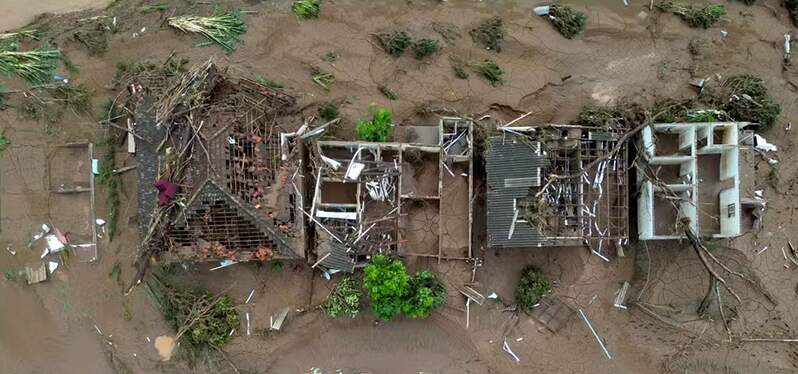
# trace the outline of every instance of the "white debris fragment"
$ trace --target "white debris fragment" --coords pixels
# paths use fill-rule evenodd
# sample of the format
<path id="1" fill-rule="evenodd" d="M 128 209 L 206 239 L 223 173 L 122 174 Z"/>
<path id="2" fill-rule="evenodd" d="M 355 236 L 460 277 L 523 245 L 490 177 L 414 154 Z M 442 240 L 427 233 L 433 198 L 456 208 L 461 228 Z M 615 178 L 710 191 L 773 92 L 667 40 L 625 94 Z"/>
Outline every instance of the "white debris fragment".
<path id="1" fill-rule="evenodd" d="M 754 148 L 756 149 L 764 152 L 777 151 L 777 147 L 776 146 L 772 144 L 767 142 L 767 140 L 763 137 L 755 133 L 754 138 Z"/>
<path id="2" fill-rule="evenodd" d="M 59 252 L 65 248 L 65 244 L 61 242 L 56 235 L 52 234 L 50 234 L 45 237 L 47 244 L 47 248 L 49 251 L 49 253 L 55 253 Z"/>
<path id="3" fill-rule="evenodd" d="M 777 159 L 769 158 L 767 161 L 769 165 L 775 165 L 779 163 L 779 161 Z"/>
<path id="4" fill-rule="evenodd" d="M 728 34 L 728 32 L 724 30 L 721 30 L 720 33 L 722 37 L 726 37 Z"/>
<path id="5" fill-rule="evenodd" d="M 487 296 L 488 299 L 497 299 L 498 297 L 498 295 L 494 292 Z"/>
<path id="6" fill-rule="evenodd" d="M 246 299 L 245 304 L 248 304 L 251 300 L 254 294 L 255 290 L 254 287 L 250 292 L 247 298 Z"/>
<path id="7" fill-rule="evenodd" d="M 533 9 L 534 13 L 539 16 L 545 16 L 549 14 L 550 12 L 550 6 L 539 6 Z"/>
<path id="8" fill-rule="evenodd" d="M 520 359 L 519 358 L 512 350 L 509 345 L 507 341 L 507 338 L 505 337 L 503 346 L 503 350 L 509 354 L 510 354 L 517 364 L 520 363 Z"/>
<path id="9" fill-rule="evenodd" d="M 58 262 L 50 261 L 47 263 L 49 274 L 51 274 L 58 268 L 59 264 Z"/>
<path id="10" fill-rule="evenodd" d="M 95 221 L 95 223 L 99 226 L 103 226 L 107 223 L 106 222 L 105 220 L 101 218 L 97 218 Z"/>

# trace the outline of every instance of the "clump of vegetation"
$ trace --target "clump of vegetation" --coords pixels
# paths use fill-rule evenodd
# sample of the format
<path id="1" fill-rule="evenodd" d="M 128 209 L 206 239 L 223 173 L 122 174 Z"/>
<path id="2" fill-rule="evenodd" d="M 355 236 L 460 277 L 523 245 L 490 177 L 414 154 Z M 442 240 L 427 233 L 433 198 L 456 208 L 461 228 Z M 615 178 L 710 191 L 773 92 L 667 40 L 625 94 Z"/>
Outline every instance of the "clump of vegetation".
<path id="1" fill-rule="evenodd" d="M 331 121 L 339 117 L 339 112 L 338 105 L 333 102 L 327 102 L 318 107 L 319 118 L 326 122 Z"/>
<path id="2" fill-rule="evenodd" d="M 414 318 L 424 318 L 429 317 L 434 310 L 445 303 L 447 294 L 446 289 L 443 283 L 429 271 L 421 271 L 411 278 L 408 287 L 408 291 L 403 304 L 402 312 L 409 317 Z"/>
<path id="3" fill-rule="evenodd" d="M 381 86 L 378 86 L 379 91 L 388 99 L 394 101 L 392 100 L 397 100 L 399 97 L 398 93 L 397 93 L 388 87 L 383 85 L 379 85 Z"/>
<path id="4" fill-rule="evenodd" d="M 576 119 L 570 123 L 579 126 L 605 128 L 609 127 L 623 129 L 632 128 L 646 120 L 646 111 L 644 107 L 636 103 L 623 101 L 611 106 L 587 106 L 579 113 Z"/>
<path id="5" fill-rule="evenodd" d="M 412 40 L 408 34 L 404 31 L 391 31 L 393 32 L 388 32 L 376 34 L 376 37 L 382 48 L 390 55 L 394 57 L 398 57 L 402 55 L 405 50 L 412 45 Z"/>
<path id="6" fill-rule="evenodd" d="M 321 305 L 321 309 L 325 311 L 330 317 L 337 318 L 342 317 L 351 318 L 355 318 L 360 311 L 360 302 L 362 295 L 360 286 L 356 279 L 349 276 L 346 276 L 337 284 L 325 302 Z"/>
<path id="7" fill-rule="evenodd" d="M 96 22 L 94 28 L 80 30 L 73 33 L 73 39 L 86 47 L 91 55 L 99 55 L 107 51 L 108 44 L 106 32 L 108 27 L 103 22 Z"/>
<path id="8" fill-rule="evenodd" d="M 769 95 L 762 79 L 748 74 L 743 74 L 728 78 L 723 85 L 726 98 L 723 109 L 733 120 L 758 123 L 763 131 L 765 131 L 772 127 L 781 112 L 781 106 Z"/>
<path id="9" fill-rule="evenodd" d="M 179 343 L 178 347 L 188 357 L 198 357 L 211 351 L 223 347 L 231 338 L 231 332 L 239 326 L 239 317 L 232 299 L 225 295 L 213 295 L 205 290 L 195 290 L 181 289 L 160 279 L 154 275 L 146 284 L 146 291 L 161 311 L 164 317 L 176 330 L 175 341 Z"/>
<path id="10" fill-rule="evenodd" d="M 660 10 L 672 13 L 678 15 L 685 20 L 689 26 L 694 28 L 701 27 L 706 29 L 712 26 L 720 20 L 726 13 L 725 5 L 719 4 L 707 4 L 703 6 L 691 4 L 684 4 L 666 0 L 660 2 L 657 6 Z"/>
<path id="11" fill-rule="evenodd" d="M 404 265 L 400 261 L 381 255 L 373 256 L 370 263 L 365 270 L 364 286 L 367 290 L 372 303 L 372 308 L 375 314 L 379 319 L 386 320 L 390 320 L 402 311 L 403 303 L 403 299 L 407 291 L 410 281 L 410 277 L 406 272 Z"/>
<path id="12" fill-rule="evenodd" d="M 26 30 L 21 30 L 14 32 L 4 33 L 0 33 L 0 43 L 4 43 L 17 42 L 25 38 L 28 38 L 34 40 L 39 40 L 41 35 L 40 31 L 33 29 L 28 29 Z"/>
<path id="13" fill-rule="evenodd" d="M 438 40 L 424 38 L 416 41 L 412 44 L 412 48 L 416 59 L 421 60 L 438 52 L 440 48 Z"/>
<path id="14" fill-rule="evenodd" d="M 108 211 L 108 230 L 109 240 L 113 241 L 115 237 L 117 230 L 119 215 L 119 210 L 121 203 L 119 193 L 121 186 L 121 179 L 119 174 L 115 173 L 116 165 L 116 146 L 112 138 L 109 137 L 106 141 L 107 148 L 101 163 L 99 173 L 97 177 L 98 184 L 105 187 L 107 191 L 106 198 L 106 204 Z"/>
<path id="15" fill-rule="evenodd" d="M 462 59 L 454 57 L 450 57 L 450 63 L 452 67 L 454 75 L 459 79 L 469 79 L 469 74 L 466 68 L 466 63 Z"/>
<path id="16" fill-rule="evenodd" d="M 784 4 L 788 11 L 791 19 L 793 20 L 794 25 L 798 26 L 798 0 L 784 0 Z"/>
<path id="17" fill-rule="evenodd" d="M 68 108 L 78 115 L 85 115 L 91 113 L 91 91 L 82 84 L 77 85 L 59 82 L 39 87 L 39 88 L 47 92 L 50 97 L 50 101 L 60 103 L 62 107 Z"/>
<path id="18" fill-rule="evenodd" d="M 496 62 L 491 59 L 487 59 L 479 63 L 473 65 L 472 67 L 476 73 L 477 73 L 487 80 L 493 87 L 504 83 L 504 72 L 500 66 Z"/>
<path id="19" fill-rule="evenodd" d="M 272 89 L 279 90 L 284 88 L 284 86 L 282 82 L 268 78 L 267 77 L 258 75 L 255 79 L 256 82 L 262 85 Z"/>
<path id="20" fill-rule="evenodd" d="M 393 129 L 392 113 L 389 109 L 381 107 L 377 108 L 375 104 L 371 103 L 369 107 L 369 113 L 370 119 L 363 119 L 359 120 L 356 126 L 356 132 L 359 140 L 375 142 L 385 142 L 391 134 Z"/>
<path id="21" fill-rule="evenodd" d="M 378 319 L 389 320 L 401 313 L 404 313 L 411 318 L 428 317 L 432 311 L 444 303 L 446 296 L 446 289 L 442 282 L 430 272 L 424 271 L 418 273 L 412 277 L 407 273 L 405 268 L 401 261 L 380 255 L 372 257 L 370 264 L 365 269 L 364 286 L 368 292 L 372 303 L 372 308 Z"/>
<path id="22" fill-rule="evenodd" d="M 15 74 L 33 84 L 43 84 L 49 82 L 52 78 L 56 67 L 56 63 L 61 55 L 59 50 L 45 45 L 34 50 L 26 51 L 19 51 L 19 45 L 16 41 L 11 43 L 3 44 L 0 48 L 0 72 L 8 75 Z"/>
<path id="23" fill-rule="evenodd" d="M 4 153 L 10 144 L 10 142 L 4 135 L 0 134 L 0 157 Z"/>
<path id="24" fill-rule="evenodd" d="M 699 56 L 705 53 L 707 45 L 707 40 L 699 38 L 693 38 L 688 43 L 688 50 L 691 55 L 695 56 Z"/>
<path id="25" fill-rule="evenodd" d="M 501 50 L 501 44 L 505 36 L 503 25 L 503 21 L 501 17 L 496 16 L 485 19 L 478 24 L 476 28 L 472 29 L 470 33 L 474 41 L 482 45 L 486 48 L 500 52 Z"/>
<path id="26" fill-rule="evenodd" d="M 516 291 L 516 301 L 520 309 L 524 311 L 529 312 L 550 289 L 550 282 L 545 273 L 532 266 L 527 266 L 522 272 L 522 276 Z"/>
<path id="27" fill-rule="evenodd" d="M 578 11 L 567 5 L 553 4 L 550 8 L 549 16 L 551 21 L 554 26 L 565 38 L 570 39 L 580 34 L 584 30 L 587 19 L 587 15 L 580 11 Z"/>
<path id="28" fill-rule="evenodd" d="M 328 92 L 335 81 L 335 76 L 331 73 L 324 71 L 320 67 L 316 66 L 311 66 L 311 77 L 314 82 Z"/>
<path id="29" fill-rule="evenodd" d="M 7 95 L 4 87 L 1 83 L 0 86 L 0 111 L 7 109 Z"/>
<path id="30" fill-rule="evenodd" d="M 322 60 L 331 64 L 332 64 L 336 61 L 338 57 L 337 53 L 333 51 L 329 51 L 321 57 Z"/>
<path id="31" fill-rule="evenodd" d="M 320 0 L 295 0 L 292 6 L 292 10 L 299 18 L 306 19 L 318 18 L 320 14 Z"/>
<path id="32" fill-rule="evenodd" d="M 145 5 L 144 4 L 141 8 L 141 12 L 147 14 L 147 13 L 158 12 L 163 12 L 169 9 L 169 4 L 166 2 L 158 2 L 160 3 L 156 3 Z"/>
<path id="33" fill-rule="evenodd" d="M 240 11 L 223 11 L 216 9 L 213 15 L 208 17 L 196 16 L 182 16 L 172 17 L 167 20 L 168 25 L 187 33 L 197 33 L 203 36 L 211 43 L 215 43 L 219 45 L 227 51 L 231 52 L 235 50 L 237 43 L 241 41 L 240 36 L 247 30 L 247 24 L 242 20 Z"/>

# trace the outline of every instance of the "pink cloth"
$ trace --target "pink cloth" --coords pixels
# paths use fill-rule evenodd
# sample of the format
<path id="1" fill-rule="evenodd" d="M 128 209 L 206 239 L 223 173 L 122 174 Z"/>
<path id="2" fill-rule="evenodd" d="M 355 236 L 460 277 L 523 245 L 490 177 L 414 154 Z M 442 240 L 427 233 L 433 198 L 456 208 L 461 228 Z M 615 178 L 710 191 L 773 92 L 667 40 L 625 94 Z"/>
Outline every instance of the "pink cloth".
<path id="1" fill-rule="evenodd" d="M 167 204 L 175 198 L 178 188 L 176 184 L 169 182 L 165 180 L 158 180 L 155 185 L 159 192 L 158 198 L 158 202 L 159 206 L 163 206 Z"/>

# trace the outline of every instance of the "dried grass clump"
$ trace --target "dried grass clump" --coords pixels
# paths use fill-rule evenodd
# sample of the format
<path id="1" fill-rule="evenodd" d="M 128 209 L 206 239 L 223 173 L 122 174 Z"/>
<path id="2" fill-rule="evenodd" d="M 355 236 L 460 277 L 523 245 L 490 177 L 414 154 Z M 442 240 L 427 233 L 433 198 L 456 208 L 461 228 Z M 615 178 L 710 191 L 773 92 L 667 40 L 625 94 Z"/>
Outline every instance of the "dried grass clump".
<path id="1" fill-rule="evenodd" d="M 412 45 L 412 40 L 408 34 L 404 31 L 394 31 L 381 33 L 375 35 L 382 48 L 390 55 L 394 57 L 398 57 L 402 55 L 406 49 Z"/>
<path id="2" fill-rule="evenodd" d="M 703 6 L 691 4 L 684 4 L 666 0 L 660 2 L 657 6 L 660 10 L 678 15 L 686 21 L 689 26 L 695 28 L 700 27 L 705 29 L 711 27 L 721 19 L 726 13 L 725 5 L 719 4 L 707 4 Z"/>
<path id="3" fill-rule="evenodd" d="M 781 111 L 781 106 L 769 95 L 762 79 L 748 74 L 742 74 L 728 78 L 723 85 L 725 92 L 725 104 L 723 108 L 733 120 L 758 123 L 764 132 L 774 125 Z"/>
<path id="4" fill-rule="evenodd" d="M 218 44 L 223 47 L 226 51 L 230 52 L 234 51 L 238 42 L 240 42 L 240 35 L 246 31 L 248 25 L 242 20 L 240 11 L 224 11 L 216 10 L 213 15 L 208 17 L 194 16 L 184 16 L 172 17 L 167 20 L 168 25 L 184 32 L 189 33 L 196 33 L 204 36 L 209 42 Z"/>
<path id="5" fill-rule="evenodd" d="M 482 44 L 485 48 L 501 52 L 501 44 L 505 36 L 503 25 L 503 21 L 501 17 L 495 16 L 494 17 L 488 18 L 479 23 L 476 28 L 472 29 L 470 33 L 475 43 Z"/>

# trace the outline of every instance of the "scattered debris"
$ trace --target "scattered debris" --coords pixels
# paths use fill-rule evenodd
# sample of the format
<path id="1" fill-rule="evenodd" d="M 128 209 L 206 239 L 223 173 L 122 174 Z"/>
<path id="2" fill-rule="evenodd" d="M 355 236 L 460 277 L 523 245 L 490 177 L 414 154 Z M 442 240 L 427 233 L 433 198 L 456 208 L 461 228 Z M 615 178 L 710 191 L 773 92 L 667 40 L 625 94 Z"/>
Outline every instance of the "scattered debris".
<path id="1" fill-rule="evenodd" d="M 508 353 L 514 360 L 517 364 L 521 362 L 519 358 L 512 350 L 509 345 L 507 341 L 507 339 L 505 336 L 504 340 L 503 347 L 502 347 L 504 351 Z"/>
<path id="2" fill-rule="evenodd" d="M 767 142 L 765 138 L 758 134 L 754 134 L 754 148 L 763 152 L 774 152 L 778 150 L 777 146 Z"/>
<path id="3" fill-rule="evenodd" d="M 316 66 L 311 66 L 311 77 L 314 83 L 315 83 L 324 89 L 325 91 L 329 91 L 333 83 L 335 83 L 335 76 L 331 73 L 324 71 L 320 67 Z"/>
<path id="4" fill-rule="evenodd" d="M 630 285 L 628 281 L 625 281 L 620 289 L 617 291 L 615 300 L 613 306 L 620 309 L 624 309 L 624 310 L 628 309 L 626 305 L 625 304 L 626 294 L 628 290 Z"/>
<path id="5" fill-rule="evenodd" d="M 281 330 L 282 326 L 286 320 L 288 314 L 290 309 L 289 307 L 285 307 L 275 316 L 270 316 L 270 329 L 276 331 Z"/>
<path id="6" fill-rule="evenodd" d="M 34 284 L 42 282 L 47 279 L 47 273 L 46 266 L 43 261 L 38 267 L 34 268 L 29 266 L 25 267 L 25 274 L 28 284 Z"/>
<path id="7" fill-rule="evenodd" d="M 597 333 L 590 322 L 585 314 L 582 309 L 578 309 L 580 316 L 586 324 L 589 329 L 602 349 L 604 353 L 608 359 L 613 359 L 606 347 L 602 339 Z"/>
<path id="8" fill-rule="evenodd" d="M 485 296 L 475 290 L 469 286 L 464 286 L 458 290 L 459 292 L 470 300 L 481 306 L 485 300 Z"/>

